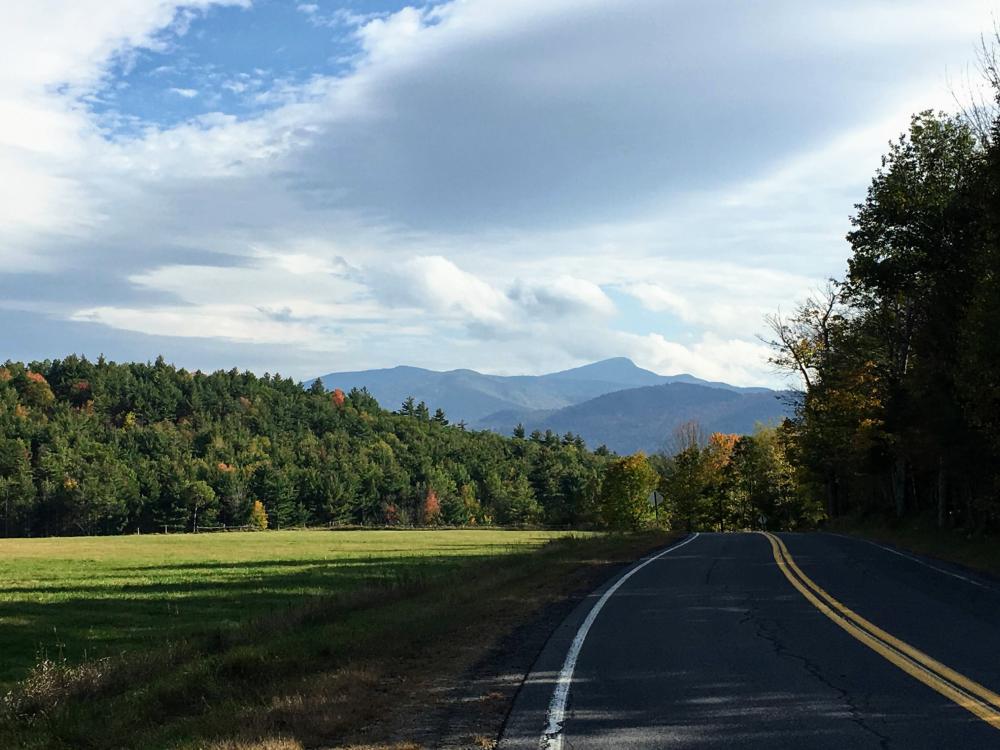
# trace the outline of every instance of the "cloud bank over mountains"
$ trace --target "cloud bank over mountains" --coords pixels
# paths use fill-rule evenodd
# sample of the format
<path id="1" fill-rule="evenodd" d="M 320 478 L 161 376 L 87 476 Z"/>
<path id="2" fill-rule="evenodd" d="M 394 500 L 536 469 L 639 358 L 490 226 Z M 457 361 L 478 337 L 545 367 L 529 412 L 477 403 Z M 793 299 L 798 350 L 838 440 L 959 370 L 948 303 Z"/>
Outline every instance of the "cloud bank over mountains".
<path id="1" fill-rule="evenodd" d="M 725 2 L 464 0 L 414 7 L 311 3 L 279 9 L 272 3 L 147 0 L 16 3 L 0 12 L 0 320 L 10 333 L 6 357 L 55 357 L 73 350 L 147 359 L 160 352 L 188 367 L 245 366 L 294 374 L 408 363 L 441 369 L 464 366 L 501 373 L 546 371 L 619 354 L 660 373 L 683 372 L 745 385 L 774 382 L 758 340 L 762 314 L 791 302 L 843 266 L 846 223 L 885 147 L 918 108 L 950 107 L 949 76 L 961 77 L 979 33 L 991 25 L 989 2 L 768 2 L 735 6 Z"/>

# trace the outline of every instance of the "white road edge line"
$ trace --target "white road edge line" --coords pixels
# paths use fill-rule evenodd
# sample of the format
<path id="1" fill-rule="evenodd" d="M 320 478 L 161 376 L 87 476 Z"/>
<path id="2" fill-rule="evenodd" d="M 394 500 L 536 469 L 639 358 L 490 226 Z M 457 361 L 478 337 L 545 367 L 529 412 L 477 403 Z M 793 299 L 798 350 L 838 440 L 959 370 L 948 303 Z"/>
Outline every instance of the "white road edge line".
<path id="1" fill-rule="evenodd" d="M 972 585 L 992 591 L 998 592 L 998 588 L 937 566 L 931 564 L 919 558 L 865 538 L 841 534 L 835 534 L 835 536 L 861 541 L 893 554 L 904 558 L 940 573 L 963 581 Z"/>
<path id="2" fill-rule="evenodd" d="M 683 541 L 643 561 L 623 574 L 601 597 L 592 608 L 580 626 L 568 651 L 557 680 L 547 714 L 547 725 L 540 739 L 540 750 L 562 750 L 562 728 L 565 718 L 565 711 L 574 672 L 579 653 L 593 623 L 603 607 L 613 594 L 632 576 L 647 565 L 693 541 L 698 537 L 700 533 L 696 532 Z"/>

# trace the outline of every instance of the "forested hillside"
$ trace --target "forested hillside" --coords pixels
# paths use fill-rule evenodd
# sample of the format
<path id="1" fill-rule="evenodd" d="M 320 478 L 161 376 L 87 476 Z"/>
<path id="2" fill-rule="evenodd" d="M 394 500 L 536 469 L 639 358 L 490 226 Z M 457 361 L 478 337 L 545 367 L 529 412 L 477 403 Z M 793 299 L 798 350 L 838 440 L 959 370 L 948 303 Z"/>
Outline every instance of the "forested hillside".
<path id="1" fill-rule="evenodd" d="M 810 526 L 821 516 L 801 491 L 776 430 L 760 430 L 754 436 L 708 435 L 693 423 L 678 432 L 671 449 L 679 455 L 619 457 L 600 447 L 591 453 L 578 435 L 515 429 L 512 438 L 450 424 L 446 415 L 408 397 L 396 412 L 385 411 L 366 390 L 328 391 L 318 381 L 307 389 L 287 378 L 234 371 L 207 374 L 179 369 L 164 362 L 118 364 L 75 357 L 26 365 L 8 361 L 0 370 L 0 498 L 4 536 L 190 531 L 237 526 L 282 528 L 314 524 L 427 525 L 549 524 L 582 527 L 638 528 L 652 524 L 697 528 L 746 528 L 764 512 L 777 527 Z M 657 486 L 667 494 L 667 502 L 655 512 L 647 498 Z"/>
<path id="2" fill-rule="evenodd" d="M 444 413 L 431 414 L 423 404 L 407 403 L 399 413 L 387 412 L 365 391 L 327 392 L 319 383 L 306 390 L 291 379 L 233 371 L 208 374 L 177 369 L 161 359 L 152 364 L 122 364 L 71 357 L 26 365 L 8 361 L 0 371 L 0 501 L 5 535 L 112 533 L 250 524 L 255 501 L 261 502 L 272 527 L 333 522 L 387 524 L 585 523 L 592 518 L 604 456 L 589 453 L 575 436 L 538 435 L 535 439 L 514 439 L 449 425 Z"/>
<path id="3" fill-rule="evenodd" d="M 1000 530 L 1000 116 L 1000 82 L 995 55 L 986 54 L 986 68 L 997 95 L 997 107 L 981 106 L 959 118 L 926 112 L 914 117 L 909 132 L 892 145 L 855 215 L 848 239 L 852 250 L 846 278 L 832 283 L 823 295 L 805 302 L 790 318 L 773 317 L 777 363 L 800 376 L 806 395 L 792 425 L 794 453 L 804 481 L 825 501 L 829 515 L 874 514 L 900 518 L 923 517 L 941 526 L 960 526 L 970 531 Z"/>
<path id="4" fill-rule="evenodd" d="M 641 450 L 652 454 L 667 448 L 673 431 L 686 423 L 695 422 L 708 433 L 752 434 L 758 424 L 777 424 L 791 414 L 795 395 L 763 389 L 729 389 L 682 382 L 615 391 L 584 402 L 553 411 L 501 411 L 476 424 L 506 435 L 519 423 L 528 431 L 552 429 L 556 433 L 570 432 L 582 436 L 589 445 L 605 445 L 613 451 L 624 454 Z"/>

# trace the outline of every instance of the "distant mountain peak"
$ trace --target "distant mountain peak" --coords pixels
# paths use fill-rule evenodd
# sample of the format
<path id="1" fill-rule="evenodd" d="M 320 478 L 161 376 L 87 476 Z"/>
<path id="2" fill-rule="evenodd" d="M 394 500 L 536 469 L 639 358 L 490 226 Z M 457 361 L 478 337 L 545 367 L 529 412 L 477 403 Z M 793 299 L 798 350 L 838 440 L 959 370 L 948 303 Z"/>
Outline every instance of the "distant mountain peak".
<path id="1" fill-rule="evenodd" d="M 662 381 L 662 376 L 651 371 L 640 368 L 633 361 L 626 357 L 613 357 L 578 367 L 542 376 L 546 378 L 566 380 L 590 380 L 619 382 L 631 385 L 651 385 Z"/>
<path id="2" fill-rule="evenodd" d="M 521 375 L 513 376 L 488 375 L 464 368 L 443 372 L 405 365 L 375 370 L 333 373 L 322 376 L 321 380 L 328 389 L 339 388 L 347 392 L 353 387 L 364 387 L 385 407 L 395 409 L 409 396 L 424 402 L 432 409 L 442 408 L 453 422 L 462 421 L 474 425 L 483 419 L 499 412 L 530 412 L 562 409 L 609 393 L 673 382 L 683 382 L 735 391 L 749 391 L 720 383 L 709 383 L 689 375 L 663 376 L 640 367 L 627 357 L 613 357 L 578 367 L 540 376 Z"/>

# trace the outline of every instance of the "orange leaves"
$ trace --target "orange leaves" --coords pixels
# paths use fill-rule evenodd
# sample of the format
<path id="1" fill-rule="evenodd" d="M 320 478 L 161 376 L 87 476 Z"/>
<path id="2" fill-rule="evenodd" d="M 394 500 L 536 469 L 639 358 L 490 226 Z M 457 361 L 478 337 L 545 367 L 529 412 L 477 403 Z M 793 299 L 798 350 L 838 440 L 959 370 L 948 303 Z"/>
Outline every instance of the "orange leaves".
<path id="1" fill-rule="evenodd" d="M 331 394 L 331 400 L 334 405 L 338 408 L 343 408 L 345 401 L 345 396 L 344 392 L 340 389 L 336 387 Z"/>
<path id="2" fill-rule="evenodd" d="M 710 470 L 717 476 L 729 465 L 736 445 L 740 438 L 740 435 L 720 433 L 712 433 L 709 439 L 706 454 Z"/>
<path id="3" fill-rule="evenodd" d="M 435 525 L 441 523 L 441 505 L 436 491 L 432 488 L 428 488 L 427 494 L 422 509 L 422 523 L 425 525 Z"/>
<path id="4" fill-rule="evenodd" d="M 235 467 L 231 465 L 221 461 L 217 465 L 218 470 L 223 473 L 231 473 L 235 471 Z"/>
<path id="5" fill-rule="evenodd" d="M 25 376 L 25 381 L 22 386 L 19 386 L 20 392 L 20 399 L 29 406 L 40 408 L 46 408 L 52 405 L 55 401 L 55 397 L 48 383 L 42 374 L 28 371 Z"/>

